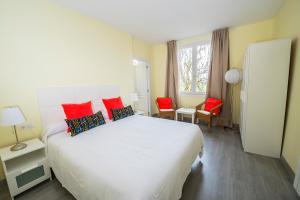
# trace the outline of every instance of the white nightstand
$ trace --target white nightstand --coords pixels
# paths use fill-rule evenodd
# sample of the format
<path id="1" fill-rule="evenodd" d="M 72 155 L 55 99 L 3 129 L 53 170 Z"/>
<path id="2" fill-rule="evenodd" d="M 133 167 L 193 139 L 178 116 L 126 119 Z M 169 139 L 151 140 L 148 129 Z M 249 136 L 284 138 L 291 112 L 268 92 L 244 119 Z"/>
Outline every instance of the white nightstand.
<path id="1" fill-rule="evenodd" d="M 145 112 L 140 110 L 137 110 L 133 112 L 136 114 L 139 115 L 145 115 Z"/>
<path id="2" fill-rule="evenodd" d="M 18 194 L 30 188 L 47 179 L 51 178 L 50 170 L 46 156 L 45 144 L 38 139 L 33 139 L 23 142 L 28 145 L 26 148 L 18 151 L 10 151 L 10 147 L 5 147 L 0 149 L 0 155 L 9 189 L 12 199 Z"/>

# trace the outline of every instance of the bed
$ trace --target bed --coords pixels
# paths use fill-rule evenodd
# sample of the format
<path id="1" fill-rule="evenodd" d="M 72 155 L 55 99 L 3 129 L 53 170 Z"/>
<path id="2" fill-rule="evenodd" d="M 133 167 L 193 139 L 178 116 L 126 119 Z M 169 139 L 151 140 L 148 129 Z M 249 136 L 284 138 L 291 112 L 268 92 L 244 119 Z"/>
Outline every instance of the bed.
<path id="1" fill-rule="evenodd" d="M 138 115 L 134 115 L 123 119 L 100 126 L 80 134 L 74 137 L 70 137 L 65 131 L 57 132 L 54 134 L 43 136 L 47 145 L 48 159 L 51 167 L 57 178 L 61 183 L 76 199 L 83 200 L 168 200 L 180 199 L 183 185 L 191 169 L 192 164 L 198 155 L 202 153 L 203 143 L 203 138 L 202 133 L 199 127 L 193 124 Z M 49 91 L 49 89 L 43 90 L 38 93 L 42 120 L 44 126 L 56 119 L 62 117 L 58 114 L 57 103 L 67 99 L 62 99 L 57 91 L 66 90 L 61 88 L 57 89 Z M 104 95 L 103 89 L 99 88 L 90 91 L 100 90 L 103 97 L 112 96 L 116 96 L 117 91 L 104 90 L 111 95 Z M 83 99 L 73 91 L 67 94 L 70 96 L 78 96 L 72 102 L 82 101 Z M 48 93 L 57 97 L 54 101 L 45 100 Z M 68 90 L 78 90 L 78 88 L 69 88 Z M 88 95 L 90 99 L 92 95 Z"/>

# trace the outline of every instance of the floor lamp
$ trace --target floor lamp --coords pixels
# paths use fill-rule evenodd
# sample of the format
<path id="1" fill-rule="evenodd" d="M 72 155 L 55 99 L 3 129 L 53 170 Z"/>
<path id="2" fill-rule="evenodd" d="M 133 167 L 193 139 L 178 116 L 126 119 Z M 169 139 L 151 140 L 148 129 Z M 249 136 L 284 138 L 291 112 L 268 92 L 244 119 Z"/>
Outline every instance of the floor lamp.
<path id="1" fill-rule="evenodd" d="M 233 114 L 233 92 L 234 88 L 242 79 L 242 71 L 240 69 L 236 68 L 233 68 L 229 70 L 225 73 L 225 81 L 231 85 L 233 86 L 231 87 L 230 88 L 230 98 L 231 110 L 231 114 Z"/>

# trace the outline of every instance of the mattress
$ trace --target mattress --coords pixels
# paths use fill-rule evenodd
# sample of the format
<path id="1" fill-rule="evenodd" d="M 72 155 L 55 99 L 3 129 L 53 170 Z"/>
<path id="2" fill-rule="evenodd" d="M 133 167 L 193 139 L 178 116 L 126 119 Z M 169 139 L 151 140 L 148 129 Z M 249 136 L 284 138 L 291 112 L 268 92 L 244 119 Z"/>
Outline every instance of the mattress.
<path id="1" fill-rule="evenodd" d="M 180 199 L 183 185 L 191 169 L 192 164 L 200 152 L 201 154 L 203 143 L 203 136 L 199 127 L 193 124 L 143 116 L 135 115 L 120 120 L 103 125 L 80 134 L 74 137 L 70 137 L 66 132 L 61 132 L 48 137 L 47 143 L 49 163 L 57 178 L 62 184 L 76 199 L 83 200 L 168 200 Z"/>

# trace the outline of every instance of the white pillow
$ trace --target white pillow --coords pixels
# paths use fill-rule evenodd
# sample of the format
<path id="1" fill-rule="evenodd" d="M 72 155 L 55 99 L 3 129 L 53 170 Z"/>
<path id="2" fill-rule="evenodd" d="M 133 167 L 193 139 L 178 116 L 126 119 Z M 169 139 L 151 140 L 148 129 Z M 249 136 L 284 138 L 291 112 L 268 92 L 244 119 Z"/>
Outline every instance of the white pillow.
<path id="1" fill-rule="evenodd" d="M 62 121 L 63 122 L 57 122 L 59 123 L 52 124 L 46 127 L 46 129 L 44 131 L 43 138 L 45 139 L 51 135 L 53 135 L 67 130 L 68 126 L 67 126 L 66 122 Z"/>
<path id="2" fill-rule="evenodd" d="M 102 101 L 102 99 L 98 99 L 100 100 L 94 100 L 92 101 L 92 105 L 94 113 L 98 113 L 96 112 L 101 111 L 105 120 L 108 119 L 109 119 L 109 117 L 106 109 Z"/>

